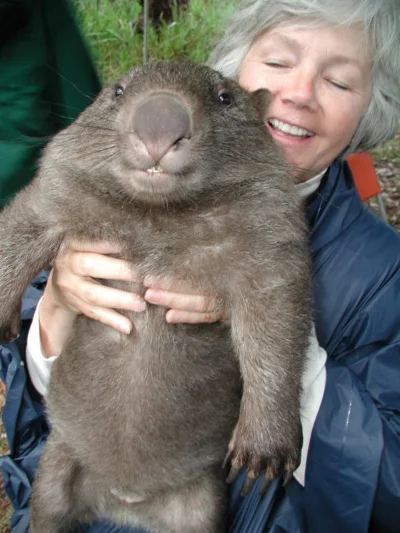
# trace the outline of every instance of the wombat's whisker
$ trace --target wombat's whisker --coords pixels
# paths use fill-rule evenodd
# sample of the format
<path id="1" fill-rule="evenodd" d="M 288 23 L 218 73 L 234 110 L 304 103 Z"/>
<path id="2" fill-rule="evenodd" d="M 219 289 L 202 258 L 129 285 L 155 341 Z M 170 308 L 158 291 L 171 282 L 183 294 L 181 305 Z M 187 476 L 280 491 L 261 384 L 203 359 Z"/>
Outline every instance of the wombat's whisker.
<path id="1" fill-rule="evenodd" d="M 43 143 L 43 142 L 47 142 L 54 136 L 52 135 L 40 136 L 36 136 L 20 135 L 22 136 L 14 137 L 11 139 L 7 139 L 7 141 L 0 140 L 0 145 L 16 144 L 20 142 L 28 142 L 33 146 L 37 146 Z"/>
<path id="2" fill-rule="evenodd" d="M 114 152 L 100 159 L 99 160 L 96 164 L 94 164 L 92 168 L 96 168 L 103 165 L 103 164 L 111 159 L 115 156 L 115 152 Z"/>
<path id="3" fill-rule="evenodd" d="M 104 135 L 109 135 L 115 138 L 115 134 L 117 130 L 105 127 L 87 124 L 80 124 L 75 122 L 75 124 L 74 125 L 79 127 L 83 129 L 92 129 L 96 131 L 105 131 Z M 71 135 L 71 132 L 67 129 L 60 132 L 61 135 L 66 136 Z M 76 133 L 73 134 L 76 135 Z"/>
<path id="4" fill-rule="evenodd" d="M 89 95 L 84 92 L 74 83 L 64 75 L 62 74 L 57 70 L 49 64 L 47 64 L 47 67 L 51 70 L 61 79 L 65 81 L 70 85 L 76 89 L 80 94 L 89 100 L 92 101 L 96 98 L 96 94 Z"/>
<path id="5" fill-rule="evenodd" d="M 63 103 L 64 102 L 58 102 L 47 100 L 41 100 L 41 103 L 49 106 L 53 106 L 60 109 L 70 110 L 75 111 L 79 114 L 82 112 L 82 108 Z M 51 113 L 54 115 L 59 116 L 62 118 L 68 118 L 61 115 L 58 115 L 54 112 Z"/>
<path id="6" fill-rule="evenodd" d="M 41 146 L 41 145 L 45 146 L 45 143 L 41 143 L 39 142 L 34 144 L 32 143 L 29 145 L 16 147 L 10 148 L 7 150 L 7 154 L 3 156 L 0 156 L 0 161 L 7 158 L 11 154 L 15 153 L 15 154 L 23 152 L 27 150 L 29 150 L 33 147 Z"/>
<path id="7" fill-rule="evenodd" d="M 48 113 L 53 117 L 55 117 L 59 118 L 64 119 L 69 122 L 71 122 L 72 119 L 71 116 L 65 115 L 52 111 Z"/>
<path id="8" fill-rule="evenodd" d="M 107 131 L 114 132 L 114 133 L 118 131 L 116 128 L 111 128 L 94 124 L 90 124 L 86 123 L 76 122 L 75 124 L 80 127 L 85 128 L 90 128 L 101 131 Z"/>

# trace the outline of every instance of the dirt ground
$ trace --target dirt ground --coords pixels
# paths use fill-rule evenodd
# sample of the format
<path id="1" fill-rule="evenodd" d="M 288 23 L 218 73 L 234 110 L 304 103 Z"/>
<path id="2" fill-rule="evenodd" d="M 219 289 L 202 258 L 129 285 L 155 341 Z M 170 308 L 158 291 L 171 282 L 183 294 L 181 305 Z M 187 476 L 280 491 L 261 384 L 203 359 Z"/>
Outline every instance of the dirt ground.
<path id="1" fill-rule="evenodd" d="M 382 194 L 390 223 L 394 228 L 400 231 L 400 133 L 391 141 L 385 144 L 382 149 L 373 153 L 376 170 L 382 190 Z M 368 202 L 373 209 L 377 208 L 377 201 L 373 199 Z"/>
<path id="2" fill-rule="evenodd" d="M 387 211 L 390 224 L 400 232 L 400 135 L 385 148 L 385 149 L 374 154 L 376 170 L 381 184 L 383 197 Z M 0 477 L 0 533 L 10 533 L 9 525 L 12 512 L 9 502 L 5 493 L 1 476 Z M 8 454 L 8 449 L 7 440 L 2 423 L 0 423 L 0 455 Z M 4 403 L 4 396 L 0 389 L 0 413 L 2 414 Z M 372 209 L 378 210 L 377 201 L 373 199 L 368 202 Z"/>

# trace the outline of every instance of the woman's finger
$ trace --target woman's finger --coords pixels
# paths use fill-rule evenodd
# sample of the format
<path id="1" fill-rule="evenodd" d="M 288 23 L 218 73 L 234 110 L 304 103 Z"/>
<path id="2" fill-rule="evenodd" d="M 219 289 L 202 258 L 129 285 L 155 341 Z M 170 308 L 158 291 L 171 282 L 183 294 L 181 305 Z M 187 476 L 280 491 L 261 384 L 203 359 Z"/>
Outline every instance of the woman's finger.
<path id="1" fill-rule="evenodd" d="M 60 253 L 64 253 L 68 251 L 86 252 L 90 252 L 98 254 L 104 254 L 108 255 L 113 254 L 118 254 L 121 252 L 121 248 L 118 244 L 107 241 L 95 241 L 76 239 L 66 239 L 63 243 L 60 249 Z"/>
<path id="2" fill-rule="evenodd" d="M 112 309 L 103 307 L 99 307 L 92 305 L 88 305 L 82 302 L 80 305 L 82 313 L 86 316 L 90 318 L 112 327 L 118 331 L 125 334 L 130 334 L 132 330 L 133 326 L 130 320 L 126 317 L 117 312 Z"/>
<path id="3" fill-rule="evenodd" d="M 135 281 L 136 277 L 132 264 L 124 260 L 96 253 L 86 252 L 70 251 L 57 258 L 55 264 L 59 269 L 67 269 L 74 274 L 78 276 L 123 281 Z"/>
<path id="4" fill-rule="evenodd" d="M 169 309 L 166 315 L 166 322 L 173 324 L 199 324 L 214 323 L 222 320 L 221 313 L 200 313 L 187 311 L 183 311 L 178 309 Z"/>
<path id="5" fill-rule="evenodd" d="M 168 291 L 167 290 L 148 288 L 143 298 L 148 302 L 157 305 L 172 309 L 177 309 L 201 314 L 214 312 L 216 305 L 217 299 L 210 296 L 185 294 Z"/>
<path id="6" fill-rule="evenodd" d="M 140 312 L 145 310 L 147 306 L 145 301 L 137 294 L 105 286 L 92 280 L 84 278 L 78 278 L 74 288 L 70 288 L 70 292 L 76 299 L 76 303 L 82 313 L 82 304 L 97 307 L 107 307 L 117 309 L 122 309 Z"/>

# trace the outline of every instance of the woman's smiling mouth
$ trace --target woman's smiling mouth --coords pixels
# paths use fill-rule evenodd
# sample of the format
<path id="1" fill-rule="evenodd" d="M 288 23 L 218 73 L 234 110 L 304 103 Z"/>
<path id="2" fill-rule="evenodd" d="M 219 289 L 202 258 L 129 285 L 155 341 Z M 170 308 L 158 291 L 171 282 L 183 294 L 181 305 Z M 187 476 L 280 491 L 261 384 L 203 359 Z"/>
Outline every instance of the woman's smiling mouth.
<path id="1" fill-rule="evenodd" d="M 276 118 L 272 118 L 267 121 L 270 127 L 275 131 L 289 135 L 295 137 L 300 137 L 305 138 L 314 136 L 315 134 L 312 132 L 294 125 L 292 125 Z"/>

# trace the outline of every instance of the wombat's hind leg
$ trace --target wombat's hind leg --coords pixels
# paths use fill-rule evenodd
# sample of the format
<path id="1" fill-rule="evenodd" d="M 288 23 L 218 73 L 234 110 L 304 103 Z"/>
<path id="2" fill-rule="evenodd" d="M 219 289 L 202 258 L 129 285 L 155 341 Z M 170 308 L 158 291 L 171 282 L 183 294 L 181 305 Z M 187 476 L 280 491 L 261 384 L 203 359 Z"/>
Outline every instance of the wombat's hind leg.
<path id="1" fill-rule="evenodd" d="M 149 510 L 154 520 L 152 526 L 155 531 L 169 531 L 173 533 L 226 533 L 227 487 L 223 479 L 208 476 L 200 479 L 188 486 L 176 491 L 167 493 L 156 499 Z"/>
<path id="2" fill-rule="evenodd" d="M 83 488 L 85 475 L 81 466 L 73 457 L 68 446 L 58 440 L 51 434 L 42 457 L 40 463 L 34 484 L 31 502 L 31 516 L 30 533 L 59 533 L 73 531 L 73 525 L 80 521 L 92 518 Z"/>

